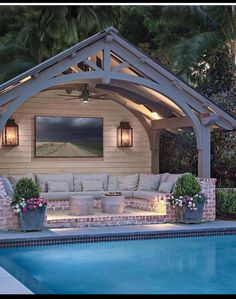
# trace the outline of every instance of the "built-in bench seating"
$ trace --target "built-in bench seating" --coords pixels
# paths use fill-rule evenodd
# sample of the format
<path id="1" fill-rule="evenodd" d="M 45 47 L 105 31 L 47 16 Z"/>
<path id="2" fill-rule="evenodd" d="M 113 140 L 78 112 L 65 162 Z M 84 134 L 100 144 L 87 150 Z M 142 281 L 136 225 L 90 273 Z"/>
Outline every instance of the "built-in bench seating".
<path id="1" fill-rule="evenodd" d="M 8 184 L 7 188 L 5 188 L 8 194 L 11 195 L 18 180 L 22 177 L 26 177 L 31 178 L 38 183 L 41 189 L 40 196 L 46 198 L 48 201 L 48 210 L 54 209 L 52 210 L 69 209 L 69 199 L 71 195 L 88 195 L 94 197 L 94 207 L 100 207 L 100 199 L 106 193 L 110 191 L 121 191 L 126 199 L 126 206 L 139 208 L 147 210 L 152 210 L 157 202 L 163 194 L 171 193 L 177 180 L 182 174 L 172 174 L 168 173 L 158 174 L 145 174 L 145 173 L 125 175 L 109 175 L 104 173 L 90 174 L 71 173 L 51 174 L 31 174 L 20 175 L 13 175 L 3 176 L 4 180 L 4 185 Z"/>

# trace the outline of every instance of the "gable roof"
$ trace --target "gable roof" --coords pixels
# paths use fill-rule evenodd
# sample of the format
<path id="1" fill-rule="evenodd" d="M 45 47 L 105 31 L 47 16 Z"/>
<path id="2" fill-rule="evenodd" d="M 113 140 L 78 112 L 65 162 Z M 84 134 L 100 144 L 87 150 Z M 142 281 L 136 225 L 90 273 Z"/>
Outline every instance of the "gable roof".
<path id="1" fill-rule="evenodd" d="M 181 92 L 185 97 L 189 95 L 190 99 L 187 99 L 189 106 L 194 108 L 196 112 L 201 113 L 206 110 L 209 113 L 215 113 L 220 117 L 221 121 L 227 123 L 223 128 L 236 129 L 236 118 L 232 116 L 225 111 L 212 101 L 201 94 L 185 82 L 180 79 L 175 75 L 164 67 L 158 62 L 136 47 L 123 37 L 119 35 L 117 30 L 113 27 L 110 27 L 88 38 L 65 50 L 51 58 L 30 69 L 23 73 L 0 85 L 0 103 L 1 101 L 1 95 L 4 95 L 26 81 L 32 80 L 39 74 L 60 62 L 69 57 L 73 57 L 74 53 L 76 53 L 109 35 L 112 36 L 117 44 L 127 50 L 127 53 L 131 53 L 146 65 L 152 69 L 163 78 L 167 80 L 169 84 L 175 87 L 177 92 Z M 131 63 L 128 68 L 135 72 L 135 70 L 145 75 L 149 78 L 144 68 L 140 70 L 134 67 L 134 69 Z M 165 104 L 169 109 L 176 108 L 178 107 L 171 107 L 167 101 Z M 161 109 L 162 102 L 158 107 Z M 136 90 L 142 92 L 141 88 Z M 132 88 L 132 83 L 129 87 Z M 194 100 L 194 106 L 193 103 L 193 98 Z"/>

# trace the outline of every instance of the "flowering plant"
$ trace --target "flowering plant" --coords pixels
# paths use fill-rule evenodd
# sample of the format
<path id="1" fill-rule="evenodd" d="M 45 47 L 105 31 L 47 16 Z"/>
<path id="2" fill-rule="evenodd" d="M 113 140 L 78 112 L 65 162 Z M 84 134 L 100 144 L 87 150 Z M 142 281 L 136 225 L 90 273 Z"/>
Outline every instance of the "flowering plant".
<path id="1" fill-rule="evenodd" d="M 204 194 L 202 193 L 197 193 L 196 195 L 190 196 L 187 195 L 176 197 L 174 195 L 170 195 L 168 199 L 168 206 L 169 204 L 172 208 L 181 207 L 184 205 L 185 205 L 191 210 L 197 210 L 198 204 L 199 204 L 206 201 L 206 198 Z"/>
<path id="2" fill-rule="evenodd" d="M 17 203 L 13 204 L 12 205 L 11 207 L 14 212 L 18 213 L 22 212 L 26 212 L 28 208 L 28 210 L 32 210 L 43 207 L 47 205 L 47 200 L 44 198 L 33 198 L 27 199 L 21 198 Z"/>
<path id="3" fill-rule="evenodd" d="M 14 212 L 18 213 L 25 212 L 28 210 L 33 210 L 39 208 L 41 208 L 47 205 L 47 200 L 44 198 L 40 198 L 40 189 L 38 185 L 33 180 L 29 178 L 23 177 L 16 184 L 13 196 L 13 200 L 11 203 L 11 207 Z"/>
<path id="4" fill-rule="evenodd" d="M 183 205 L 185 205 L 191 210 L 197 210 L 199 204 L 205 202 L 207 198 L 206 197 L 201 191 L 201 187 L 200 185 L 193 174 L 185 174 L 178 178 L 173 193 L 168 197 L 168 201 L 167 204 L 173 208 L 179 207 L 183 207 Z"/>

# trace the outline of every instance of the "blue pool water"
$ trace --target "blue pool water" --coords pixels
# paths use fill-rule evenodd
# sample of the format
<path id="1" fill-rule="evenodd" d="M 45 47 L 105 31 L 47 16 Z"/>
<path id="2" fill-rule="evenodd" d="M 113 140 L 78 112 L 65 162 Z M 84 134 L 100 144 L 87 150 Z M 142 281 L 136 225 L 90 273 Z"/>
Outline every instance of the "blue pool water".
<path id="1" fill-rule="evenodd" d="M 46 246 L 0 249 L 0 265 L 6 269 L 35 293 L 80 294 L 236 294 L 236 236 L 230 236 L 201 237 L 189 238 L 161 239 L 124 241 Z"/>

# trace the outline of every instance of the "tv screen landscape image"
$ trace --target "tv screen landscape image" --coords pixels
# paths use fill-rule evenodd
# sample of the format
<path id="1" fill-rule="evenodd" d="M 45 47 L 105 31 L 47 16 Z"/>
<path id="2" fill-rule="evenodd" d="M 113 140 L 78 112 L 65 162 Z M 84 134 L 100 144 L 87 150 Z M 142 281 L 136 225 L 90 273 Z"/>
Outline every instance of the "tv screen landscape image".
<path id="1" fill-rule="evenodd" d="M 87 117 L 61 117 L 35 116 L 35 156 L 38 157 L 103 157 L 103 118 Z"/>

